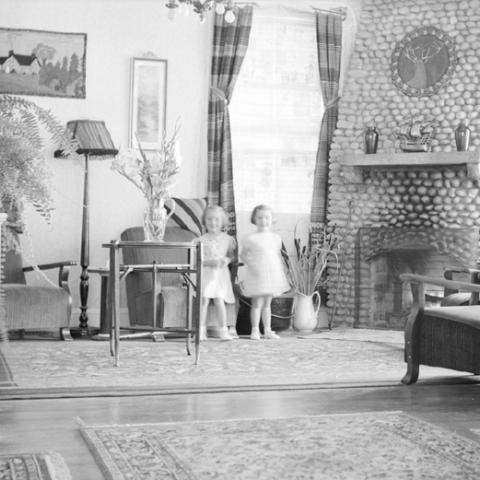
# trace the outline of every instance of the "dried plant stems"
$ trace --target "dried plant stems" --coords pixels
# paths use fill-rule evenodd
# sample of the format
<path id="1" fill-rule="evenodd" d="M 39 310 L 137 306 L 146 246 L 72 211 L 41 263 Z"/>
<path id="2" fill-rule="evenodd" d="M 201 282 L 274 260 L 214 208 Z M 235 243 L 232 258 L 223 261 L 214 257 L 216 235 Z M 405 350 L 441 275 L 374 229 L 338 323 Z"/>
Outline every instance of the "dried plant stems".
<path id="1" fill-rule="evenodd" d="M 307 245 L 302 245 L 300 239 L 296 237 L 296 230 L 295 228 L 294 239 L 295 251 L 290 255 L 284 255 L 288 270 L 290 281 L 296 292 L 306 295 L 311 295 L 321 286 L 325 284 L 327 267 L 331 266 L 332 260 L 338 267 L 338 256 L 336 251 L 338 247 L 337 237 L 324 231 L 321 233 L 318 242 L 312 242 L 311 234 Z"/>

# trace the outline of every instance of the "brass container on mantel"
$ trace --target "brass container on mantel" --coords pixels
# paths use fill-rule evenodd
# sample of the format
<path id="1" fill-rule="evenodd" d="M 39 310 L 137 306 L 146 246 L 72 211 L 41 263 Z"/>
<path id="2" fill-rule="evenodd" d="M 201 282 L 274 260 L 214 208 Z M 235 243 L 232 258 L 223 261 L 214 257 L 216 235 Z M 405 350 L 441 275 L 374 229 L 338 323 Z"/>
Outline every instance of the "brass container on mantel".
<path id="1" fill-rule="evenodd" d="M 467 151 L 469 147 L 471 131 L 466 122 L 463 119 L 459 124 L 455 130 L 455 139 L 457 151 Z"/>
<path id="2" fill-rule="evenodd" d="M 375 126 L 368 126 L 365 131 L 364 134 L 365 154 L 375 154 L 377 150 L 379 133 Z"/>

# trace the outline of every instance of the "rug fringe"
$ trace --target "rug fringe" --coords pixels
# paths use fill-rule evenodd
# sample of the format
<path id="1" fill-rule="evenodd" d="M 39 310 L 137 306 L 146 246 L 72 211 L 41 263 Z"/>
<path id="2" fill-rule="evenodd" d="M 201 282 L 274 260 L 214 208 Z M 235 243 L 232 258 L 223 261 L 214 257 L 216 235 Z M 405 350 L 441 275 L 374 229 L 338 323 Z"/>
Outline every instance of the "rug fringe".
<path id="1" fill-rule="evenodd" d="M 151 427 L 170 425 L 197 424 L 218 423 L 218 419 L 198 419 L 196 420 L 167 421 L 163 422 L 136 423 L 132 424 L 128 423 L 124 424 L 81 424 L 81 430 L 82 434 L 89 435 L 89 431 L 101 428 L 128 428 Z M 291 415 L 276 417 L 266 417 L 262 416 L 258 417 L 243 417 L 222 419 L 222 422 L 227 423 L 241 422 L 258 420 L 267 421 L 286 420 L 325 417 L 347 417 L 353 414 L 349 412 L 347 413 L 336 413 L 308 415 Z M 404 414 L 405 412 L 401 410 L 383 410 L 375 413 L 379 416 L 384 416 Z M 361 411 L 359 412 L 355 412 L 355 415 L 362 416 L 371 416 L 372 412 L 370 411 Z"/>
<path id="2" fill-rule="evenodd" d="M 87 425 L 84 420 L 80 417 L 78 416 L 73 417 L 73 419 L 78 426 L 82 427 L 86 427 Z"/>
<path id="3" fill-rule="evenodd" d="M 45 461 L 50 475 L 52 480 L 72 480 L 71 474 L 63 458 L 59 453 L 55 452 L 48 452 L 45 456 Z"/>

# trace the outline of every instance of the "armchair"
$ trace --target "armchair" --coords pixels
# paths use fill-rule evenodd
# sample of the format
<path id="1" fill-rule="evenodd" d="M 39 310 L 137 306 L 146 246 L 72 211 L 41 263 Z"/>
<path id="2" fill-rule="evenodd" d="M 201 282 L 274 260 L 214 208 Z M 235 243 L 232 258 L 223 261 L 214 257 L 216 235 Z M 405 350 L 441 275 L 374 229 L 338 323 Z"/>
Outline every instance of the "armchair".
<path id="1" fill-rule="evenodd" d="M 480 374 L 480 305 L 478 305 L 478 296 L 480 292 L 480 284 L 446 279 L 437 279 L 425 276 L 412 274 L 403 274 L 399 277 L 404 281 L 410 282 L 413 298 L 413 306 L 405 328 L 405 361 L 407 365 L 407 371 L 401 382 L 405 384 L 411 384 L 416 382 L 418 378 L 420 365 L 426 365 Z M 430 285 L 436 285 L 444 288 L 446 292 L 467 292 L 471 295 L 468 305 L 425 307 L 424 287 L 426 283 Z M 477 279 L 478 270 L 467 270 L 473 279 Z"/>
<path id="2" fill-rule="evenodd" d="M 76 262 L 69 261 L 38 265 L 39 270 L 45 270 L 59 268 L 58 281 L 58 287 L 47 285 L 43 286 L 27 285 L 25 273 L 35 270 L 32 266 L 23 267 L 21 254 L 11 250 L 5 253 L 3 291 L 4 289 L 6 326 L 8 331 L 43 330 L 59 329 L 60 338 L 64 340 L 71 340 L 69 325 L 72 308 L 72 300 L 68 284 L 70 266 L 76 265 Z"/>

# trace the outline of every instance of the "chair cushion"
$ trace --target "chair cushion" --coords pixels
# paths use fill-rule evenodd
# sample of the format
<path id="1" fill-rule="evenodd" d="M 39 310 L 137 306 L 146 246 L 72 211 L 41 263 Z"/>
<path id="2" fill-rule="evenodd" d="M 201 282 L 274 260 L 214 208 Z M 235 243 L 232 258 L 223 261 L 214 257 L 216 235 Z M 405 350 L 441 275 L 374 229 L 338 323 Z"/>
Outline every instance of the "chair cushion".
<path id="1" fill-rule="evenodd" d="M 203 231 L 203 226 L 201 221 L 203 212 L 207 204 L 207 200 L 206 196 L 201 198 L 172 198 L 175 202 L 174 214 L 170 217 L 167 226 L 177 226 L 183 229 L 189 230 L 199 237 Z M 169 212 L 168 204 L 166 207 Z"/>
<path id="2" fill-rule="evenodd" d="M 460 293 L 454 293 L 447 296 L 443 299 L 441 301 L 440 305 L 443 306 L 457 306 L 468 305 L 471 297 L 471 293 L 462 292 L 458 292 Z"/>
<path id="3" fill-rule="evenodd" d="M 450 306 L 429 308 L 425 309 L 425 315 L 432 317 L 436 317 L 472 326 L 476 328 L 480 329 L 480 305 L 468 305 L 466 306 Z"/>

